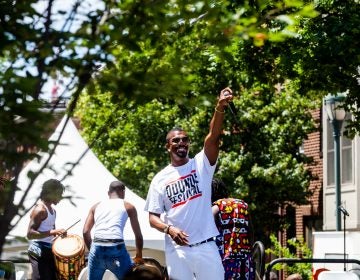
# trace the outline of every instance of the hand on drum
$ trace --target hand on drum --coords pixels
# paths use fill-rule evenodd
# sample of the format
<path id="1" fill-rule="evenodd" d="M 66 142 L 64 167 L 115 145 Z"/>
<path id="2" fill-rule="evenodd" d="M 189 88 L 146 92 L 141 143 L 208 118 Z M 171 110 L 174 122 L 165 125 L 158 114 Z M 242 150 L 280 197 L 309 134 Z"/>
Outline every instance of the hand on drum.
<path id="1" fill-rule="evenodd" d="M 184 245 L 189 245 L 187 237 L 188 237 L 188 234 L 187 234 L 183 231 L 176 227 L 172 226 L 170 226 L 168 233 L 173 240 L 179 245 L 186 246 Z"/>
<path id="2" fill-rule="evenodd" d="M 65 237 L 67 235 L 67 231 L 64 229 L 55 229 L 50 231 L 50 235 L 57 237 L 62 236 L 60 237 Z"/>

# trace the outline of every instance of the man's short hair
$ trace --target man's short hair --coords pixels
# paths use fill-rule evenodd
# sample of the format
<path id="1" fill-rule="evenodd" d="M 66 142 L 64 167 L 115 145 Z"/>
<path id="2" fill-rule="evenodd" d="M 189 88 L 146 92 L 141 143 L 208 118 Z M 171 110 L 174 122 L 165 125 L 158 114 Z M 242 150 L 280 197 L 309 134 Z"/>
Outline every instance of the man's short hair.
<path id="1" fill-rule="evenodd" d="M 62 183 L 59 180 L 55 179 L 50 179 L 46 181 L 45 181 L 42 186 L 42 190 L 40 194 L 40 197 L 41 199 L 49 197 L 50 194 L 51 196 L 54 192 L 63 193 L 65 188 L 64 187 Z"/>
<path id="2" fill-rule="evenodd" d="M 116 181 L 114 181 L 110 183 L 109 190 L 110 193 L 115 192 L 119 190 L 124 190 L 126 186 L 125 185 L 122 181 L 118 180 Z"/>
<path id="3" fill-rule="evenodd" d="M 179 127 L 175 127 L 170 130 L 168 132 L 166 136 L 166 142 L 168 143 L 170 139 L 169 136 L 170 133 L 173 132 L 177 131 L 180 132 L 185 132 L 185 130 L 183 128 Z"/>

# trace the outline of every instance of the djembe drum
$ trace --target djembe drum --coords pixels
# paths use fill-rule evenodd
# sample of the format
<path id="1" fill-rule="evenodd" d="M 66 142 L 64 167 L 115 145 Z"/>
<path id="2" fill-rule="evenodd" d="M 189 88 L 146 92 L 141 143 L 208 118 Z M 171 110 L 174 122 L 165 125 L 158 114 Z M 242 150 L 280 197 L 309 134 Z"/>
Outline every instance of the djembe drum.
<path id="1" fill-rule="evenodd" d="M 57 272 L 57 280 L 77 280 L 81 271 L 85 266 L 85 245 L 83 240 L 80 236 L 73 234 L 68 234 L 64 237 L 58 237 L 54 242 L 52 246 L 52 251 L 54 255 Z"/>

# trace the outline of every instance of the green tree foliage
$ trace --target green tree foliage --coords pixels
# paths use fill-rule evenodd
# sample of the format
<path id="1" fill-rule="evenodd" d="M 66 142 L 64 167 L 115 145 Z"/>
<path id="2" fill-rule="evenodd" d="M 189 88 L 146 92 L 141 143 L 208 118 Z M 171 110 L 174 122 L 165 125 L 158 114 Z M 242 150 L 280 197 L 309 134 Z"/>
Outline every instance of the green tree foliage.
<path id="1" fill-rule="evenodd" d="M 185 122 L 178 117 L 184 115 L 178 105 L 165 105 L 160 102 L 155 100 L 151 102 L 140 105 L 126 99 L 122 101 L 122 105 L 111 103 L 111 95 L 107 93 L 86 95 L 80 100 L 78 111 L 84 133 L 88 143 L 94 143 L 93 148 L 99 158 L 109 169 L 114 175 L 122 180 L 137 193 L 144 195 L 148 187 L 148 182 L 158 167 L 164 165 L 167 159 L 167 156 L 164 145 L 164 135 L 176 122 L 180 127 Z"/>
<path id="2" fill-rule="evenodd" d="M 302 239 L 297 240 L 295 238 L 287 240 L 287 246 L 282 246 L 274 234 L 270 235 L 271 244 L 271 248 L 266 249 L 264 253 L 274 256 L 278 258 L 286 258 L 293 259 L 297 258 L 312 259 L 312 251 L 307 246 Z M 297 273 L 301 274 L 303 280 L 308 280 L 312 279 L 312 263 L 295 263 L 291 265 L 287 265 L 286 263 L 278 263 L 272 267 L 276 270 L 285 270 L 287 274 L 293 274 Z"/>
<path id="3" fill-rule="evenodd" d="M 29 210 L 22 208 L 22 204 L 14 204 L 18 174 L 27 161 L 36 157 L 39 150 L 48 151 L 47 136 L 55 109 L 43 110 L 44 103 L 41 99 L 46 81 L 56 73 L 60 73 L 67 81 L 64 92 L 73 97 L 68 109 L 68 114 L 72 115 L 80 94 L 97 73 L 97 84 L 87 88 L 90 95 L 98 91 L 109 94 L 109 100 L 117 107 L 107 106 L 115 111 L 116 119 L 112 120 L 107 113 L 97 114 L 99 123 L 91 127 L 103 138 L 105 121 L 115 127 L 121 121 L 127 131 L 142 131 L 150 126 L 151 121 L 165 114 L 166 118 L 158 125 L 154 120 L 152 136 L 161 138 L 161 132 L 176 123 L 182 125 L 192 133 L 194 151 L 202 146 L 201 140 L 206 132 L 215 96 L 220 88 L 227 84 L 246 97 L 236 100 L 236 105 L 247 113 L 237 116 L 243 130 L 247 124 L 254 125 L 260 134 L 262 128 L 269 133 L 284 135 L 284 142 L 290 137 L 290 132 L 281 129 L 272 122 L 268 124 L 256 113 L 256 109 L 283 122 L 278 116 L 281 110 L 299 127 L 302 118 L 289 114 L 283 106 L 297 106 L 301 103 L 289 101 L 302 88 L 300 101 L 313 88 L 302 86 L 301 82 L 306 81 L 305 76 L 295 79 L 305 69 L 306 63 L 298 63 L 291 48 L 299 58 L 308 46 L 294 48 L 300 43 L 296 38 L 300 26 L 309 27 L 306 36 L 310 46 L 312 36 L 311 21 L 303 21 L 316 15 L 311 4 L 307 5 L 302 1 L 273 0 L 241 1 L 99 1 L 100 5 L 90 5 L 85 1 L 74 0 L 74 5 L 67 11 L 61 6 L 60 11 L 54 10 L 57 0 L 41 1 L 34 0 L 24 1 L 0 1 L 1 40 L 0 103 L 1 175 L 5 174 L 11 180 L 1 195 L 7 195 L 0 206 L 0 249 L 7 234 L 15 224 L 13 218 Z M 257 179 L 271 173 L 270 165 L 281 161 L 281 166 L 289 165 L 299 170 L 288 183 L 296 182 L 303 186 L 305 181 L 298 181 L 296 177 L 303 177 L 301 155 L 295 155 L 295 161 L 284 159 L 284 155 L 275 156 L 275 151 L 282 151 L 281 145 L 269 144 L 268 149 L 272 156 L 261 155 L 263 160 L 254 170 Z M 237 132 L 228 119 L 224 141 L 228 154 L 234 153 L 234 159 L 245 150 L 247 166 L 254 166 L 251 153 L 245 149 L 256 144 L 246 138 L 250 129 Z M 165 164 L 166 155 L 155 151 L 163 145 L 160 140 L 152 147 L 159 158 L 151 162 L 144 171 L 147 181 L 151 178 L 154 166 L 159 167 Z M 119 171 L 125 169 L 128 175 L 138 175 L 138 170 L 148 163 L 143 154 L 133 158 L 142 164 L 135 166 L 131 161 L 114 172 L 122 176 Z M 241 160 L 241 166 L 235 161 L 236 178 L 234 192 L 240 188 L 240 180 L 246 182 L 242 188 L 247 190 L 253 175 L 243 180 L 245 163 Z M 131 145 L 130 140 L 122 153 L 148 150 L 148 142 L 141 146 Z M 139 125 L 135 121 L 143 118 L 143 110 L 153 117 Z M 114 141 L 111 160 L 113 164 L 118 158 Z M 301 137 L 289 141 L 289 148 L 298 145 Z M 351 4 L 355 12 L 358 7 L 356 2 L 346 1 L 344 6 Z M 145 191 L 146 182 L 132 183 Z M 273 86 L 285 86 L 285 90 L 275 93 Z M 323 10 L 330 10 L 332 4 L 341 7 L 341 1 L 335 1 Z M 280 43 L 288 38 L 295 38 L 292 44 Z M 140 135 L 133 134 L 131 142 L 139 141 Z M 304 121 L 305 132 L 310 131 L 308 123 Z M 126 136 L 119 134 L 118 138 L 126 142 Z M 131 127 L 124 121 L 129 119 L 134 123 Z M 29 174 L 32 178 L 31 187 L 37 174 Z M 340 12 L 336 16 L 340 17 L 345 9 L 336 9 Z M 248 104 L 254 105 L 254 112 L 248 108 Z M 338 29 L 345 29 L 340 20 Z M 359 72 L 353 72 L 351 77 L 356 78 Z M 317 30 L 321 32 L 321 24 L 316 24 Z M 357 36 L 354 30 L 348 38 Z M 285 62 L 294 66 L 287 69 Z"/>
<path id="4" fill-rule="evenodd" d="M 327 94 L 346 93 L 345 107 L 347 111 L 351 112 L 354 118 L 349 124 L 348 129 L 348 135 L 352 137 L 359 132 L 360 124 L 360 114 L 359 110 L 360 98 L 359 90 L 360 80 L 360 56 L 359 52 L 360 48 L 360 42 L 356 39 L 359 35 L 360 31 L 358 27 L 360 24 L 360 5 L 359 1 L 353 0 L 319 0 L 315 2 L 316 8 L 322 16 L 307 21 L 300 33 L 301 39 L 297 46 L 294 45 L 293 52 L 297 53 L 298 59 L 295 67 L 300 93 L 312 91 Z"/>
<path id="5" fill-rule="evenodd" d="M 115 120 L 117 115 L 121 117 L 106 134 L 106 140 L 98 141 L 93 146 L 95 151 L 111 172 L 126 182 L 136 192 L 145 198 L 151 180 L 155 173 L 168 163 L 168 157 L 164 148 L 166 132 L 172 127 L 178 125 L 183 127 L 190 133 L 192 140 L 192 153 L 201 149 L 218 92 L 222 87 L 230 85 L 238 97 L 234 102 L 239 111 L 235 120 L 229 113 L 226 121 L 220 160 L 217 173 L 233 190 L 233 195 L 244 198 L 251 206 L 258 238 L 263 238 L 269 232 L 288 227 L 289 220 L 273 214 L 278 208 L 306 203 L 309 195 L 308 187 L 311 177 L 305 166 L 309 161 L 299 150 L 303 140 L 314 129 L 309 110 L 320 105 L 313 96 L 297 94 L 298 85 L 290 80 L 295 76 L 295 71 L 287 70 L 290 64 L 287 54 L 290 44 L 277 39 L 276 34 L 256 32 L 266 37 L 253 36 L 258 40 L 270 36 L 272 44 L 266 40 L 255 43 L 238 36 L 218 44 L 213 44 L 214 37 L 206 20 L 193 26 L 189 25 L 184 32 L 161 37 L 162 44 L 139 42 L 140 50 L 124 52 L 122 47 L 118 47 L 114 66 L 116 70 L 106 69 L 99 75 L 95 85 L 91 87 L 78 110 L 88 142 L 96 138 L 97 131 L 106 125 L 108 118 Z M 123 91 L 132 90 L 135 95 L 142 96 L 143 105 L 139 102 L 135 105 L 115 89 L 115 85 L 126 79 L 122 76 L 134 68 L 140 71 L 129 88 L 127 83 Z M 261 24 L 278 26 L 281 24 L 270 17 Z M 157 92 L 158 98 L 151 100 L 151 92 Z M 226 31 L 240 34 L 237 29 Z M 147 83 L 135 83 L 143 79 Z M 100 108 L 109 108 L 105 112 Z M 107 99 L 102 99 L 105 93 Z M 180 72 L 173 71 L 180 68 Z"/>
<path id="6" fill-rule="evenodd" d="M 72 78 L 67 90 L 73 90 L 74 101 L 69 109 L 69 113 L 73 110 L 77 97 L 91 77 L 92 72 L 96 69 L 95 65 L 103 60 L 100 54 L 91 55 L 92 45 L 88 46 L 86 50 L 80 54 L 77 50 L 91 34 L 79 32 L 75 34 L 70 31 L 73 20 L 71 15 L 63 20 L 63 27 L 54 28 L 54 1 L 48 1 L 41 12 L 35 8 L 35 4 L 42 4 L 38 1 L 32 0 L 28 1 L 0 1 L 0 19 L 1 23 L 0 58 L 1 63 L 0 80 L 0 175 L 8 179 L 5 188 L 1 193 L 2 198 L 0 208 L 0 255 L 2 250 L 6 237 L 17 221 L 14 217 L 19 218 L 30 209 L 24 209 L 23 203 L 27 198 L 28 191 L 24 190 L 18 203 L 13 201 L 17 191 L 18 177 L 21 170 L 28 161 L 38 156 L 38 150 L 47 151 L 49 145 L 47 138 L 50 132 L 55 108 L 46 104 L 41 98 L 45 83 L 54 73 L 58 71 Z M 36 174 L 28 173 L 31 180 L 28 190 L 34 182 Z M 73 10 L 74 14 L 79 5 L 76 5 Z M 85 25 L 88 24 L 85 18 Z"/>
<path id="7" fill-rule="evenodd" d="M 258 238 L 263 238 L 269 230 L 271 232 L 287 226 L 288 222 L 273 214 L 280 207 L 297 204 L 304 204 L 309 194 L 308 187 L 311 177 L 304 165 L 310 160 L 298 151 L 302 141 L 314 128 L 309 111 L 313 106 L 308 100 L 294 93 L 285 91 L 271 94 L 264 90 L 261 94 L 250 91 L 241 92 L 235 103 L 240 112 L 237 119 L 238 125 L 234 126 L 232 115 L 228 111 L 217 173 L 231 187 L 233 196 L 240 197 L 250 203 Z M 84 128 L 83 132 L 89 144 L 94 142 L 93 150 L 109 170 L 116 176 L 127 183 L 132 190 L 145 197 L 152 177 L 170 162 L 164 146 L 167 131 L 175 126 L 180 126 L 189 132 L 192 140 L 191 149 L 192 155 L 202 148 L 204 136 L 208 133 L 208 125 L 214 109 L 216 94 L 213 94 L 213 99 L 210 106 L 200 102 L 202 98 L 194 98 L 200 101 L 197 106 L 178 105 L 163 99 L 155 99 L 150 102 L 135 106 L 132 102 L 123 100 L 123 104 L 115 104 L 111 102 L 111 94 L 95 93 L 83 96 L 78 108 L 78 115 Z M 99 133 L 104 127 L 103 137 L 98 137 Z"/>

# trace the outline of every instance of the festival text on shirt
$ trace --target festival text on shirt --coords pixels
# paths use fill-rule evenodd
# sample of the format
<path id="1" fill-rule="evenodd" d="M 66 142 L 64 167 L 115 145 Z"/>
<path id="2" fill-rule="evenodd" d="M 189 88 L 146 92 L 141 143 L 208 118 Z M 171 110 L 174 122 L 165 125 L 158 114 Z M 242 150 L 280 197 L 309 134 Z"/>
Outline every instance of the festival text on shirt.
<path id="1" fill-rule="evenodd" d="M 190 174 L 181 177 L 169 183 L 165 186 L 166 194 L 172 205 L 171 209 L 183 204 L 184 204 L 188 201 L 202 196 L 202 192 L 199 189 L 199 182 L 197 179 L 197 175 L 195 170 L 192 170 Z"/>

